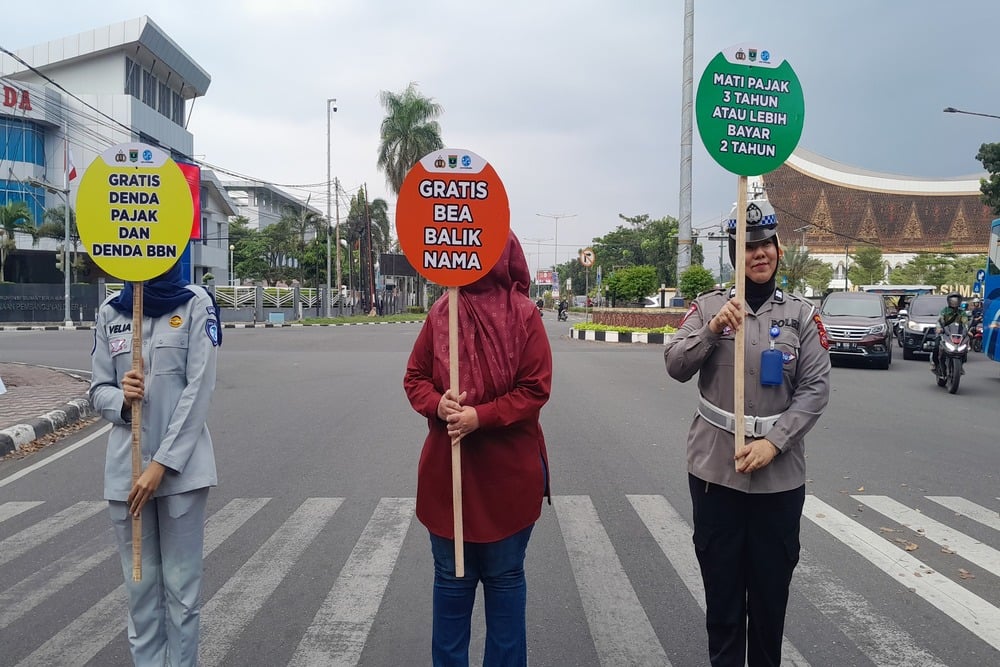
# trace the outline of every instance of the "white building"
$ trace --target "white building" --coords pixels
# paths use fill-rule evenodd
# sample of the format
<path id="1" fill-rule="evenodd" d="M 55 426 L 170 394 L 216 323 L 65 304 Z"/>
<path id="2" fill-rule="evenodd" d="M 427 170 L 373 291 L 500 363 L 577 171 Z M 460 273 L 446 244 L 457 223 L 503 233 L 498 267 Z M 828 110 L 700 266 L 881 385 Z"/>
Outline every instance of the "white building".
<path id="1" fill-rule="evenodd" d="M 0 83 L 3 95 L 0 110 L 0 163 L 0 205 L 21 199 L 27 203 L 37 226 L 41 223 L 45 209 L 63 205 L 63 196 L 58 190 L 67 190 L 73 203 L 79 178 L 68 181 L 64 172 L 67 148 L 79 173 L 109 146 L 136 141 L 159 146 L 169 151 L 176 161 L 194 163 L 194 136 L 185 129 L 190 102 L 207 92 L 211 76 L 146 15 L 15 51 L 15 58 L 0 54 Z M 191 223 L 202 232 L 201 239 L 191 243 L 189 279 L 197 283 L 205 272 L 220 276 L 228 275 L 228 220 L 236 211 L 218 180 L 210 172 L 201 172 L 200 220 Z M 18 254 L 51 253 L 57 242 L 51 239 L 34 248 L 28 235 L 18 238 Z M 32 185 L 32 181 L 50 184 L 53 188 Z"/>

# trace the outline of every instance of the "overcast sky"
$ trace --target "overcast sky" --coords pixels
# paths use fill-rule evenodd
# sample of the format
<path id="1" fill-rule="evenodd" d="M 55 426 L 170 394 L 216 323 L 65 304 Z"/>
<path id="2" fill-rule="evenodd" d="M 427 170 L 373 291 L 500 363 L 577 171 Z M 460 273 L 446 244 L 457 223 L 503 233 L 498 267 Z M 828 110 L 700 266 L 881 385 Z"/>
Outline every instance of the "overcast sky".
<path id="1" fill-rule="evenodd" d="M 189 108 L 197 158 L 271 183 L 312 186 L 290 191 L 324 210 L 327 160 L 326 98 L 337 98 L 338 112 L 332 116 L 332 172 L 349 192 L 367 182 L 371 196 L 387 198 L 392 213 L 396 204 L 376 166 L 382 90 L 402 91 L 411 80 L 445 109 L 439 120 L 446 146 L 471 150 L 492 163 L 509 192 L 512 228 L 521 238 L 532 268 L 553 263 L 556 221 L 536 214 L 567 214 L 558 224 L 558 259 L 564 261 L 621 223 L 617 215 L 679 216 L 683 0 L 482 0 L 209 0 L 67 2 L 39 0 L 5 3 L 0 45 L 13 50 L 146 14 L 212 76 L 208 93 Z M 942 113 L 944 106 L 1000 115 L 1000 92 L 994 45 L 1000 12 L 998 0 L 776 0 L 743 4 L 732 0 L 695 0 L 694 85 L 713 56 L 730 45 L 765 40 L 791 63 L 802 85 L 806 111 L 801 147 L 839 162 L 879 172 L 941 178 L 981 174 L 975 156 L 981 143 L 1000 141 L 1000 119 Z M 736 198 L 736 177 L 720 168 L 708 154 L 694 128 L 692 225 L 713 230 Z"/>

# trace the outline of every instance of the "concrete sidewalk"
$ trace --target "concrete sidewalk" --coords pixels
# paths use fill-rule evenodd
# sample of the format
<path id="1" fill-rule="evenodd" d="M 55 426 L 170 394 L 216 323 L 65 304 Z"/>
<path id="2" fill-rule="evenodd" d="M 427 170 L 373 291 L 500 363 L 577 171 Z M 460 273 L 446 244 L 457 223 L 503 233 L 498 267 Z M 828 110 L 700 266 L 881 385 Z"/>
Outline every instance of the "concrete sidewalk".
<path id="1" fill-rule="evenodd" d="M 0 379 L 6 387 L 6 393 L 0 394 L 0 456 L 5 455 L 45 435 L 93 414 L 88 396 L 89 380 L 69 373 L 26 364 L 0 362 Z"/>

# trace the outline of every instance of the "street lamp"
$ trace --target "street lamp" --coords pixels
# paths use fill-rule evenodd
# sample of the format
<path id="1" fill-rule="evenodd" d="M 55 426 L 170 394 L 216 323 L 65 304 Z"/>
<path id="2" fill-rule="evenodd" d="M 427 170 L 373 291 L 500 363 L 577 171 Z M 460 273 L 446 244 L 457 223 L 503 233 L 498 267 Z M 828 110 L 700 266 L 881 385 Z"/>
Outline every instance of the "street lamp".
<path id="1" fill-rule="evenodd" d="M 67 328 L 73 326 L 71 314 L 70 272 L 69 257 L 70 227 L 70 206 L 69 197 L 70 191 L 68 187 L 64 189 L 32 178 L 28 183 L 34 187 L 43 188 L 51 193 L 61 195 L 64 201 L 64 233 L 63 256 L 64 288 L 64 324 Z"/>
<path id="2" fill-rule="evenodd" d="M 558 222 L 560 218 L 567 218 L 576 217 L 577 214 L 548 214 L 536 213 L 537 216 L 551 218 L 555 220 L 554 256 L 555 262 L 553 266 L 553 270 L 557 270 L 558 264 Z"/>
<path id="3" fill-rule="evenodd" d="M 536 287 L 536 296 L 540 296 L 540 287 L 537 282 L 538 272 L 541 266 L 540 242 L 552 240 L 549 238 L 529 238 L 525 237 L 523 240 L 536 243 L 536 251 L 535 255 L 536 259 L 535 275 Z"/>
<path id="4" fill-rule="evenodd" d="M 953 107 L 946 107 L 942 112 L 951 113 L 956 113 L 981 116 L 993 118 L 1000 119 L 1000 115 L 996 115 L 983 113 L 960 110 Z"/>
<path id="5" fill-rule="evenodd" d="M 324 306 L 324 317 L 329 318 L 330 314 L 331 272 L 331 245 L 329 229 L 331 221 L 330 205 L 331 205 L 331 194 L 330 190 L 331 180 L 331 110 L 334 114 L 337 110 L 336 103 L 336 98 L 328 98 L 327 103 L 327 184 L 326 249 L 326 296 Z M 338 249 L 338 265 L 339 263 L 339 247 Z M 339 225 L 338 227 L 338 241 L 339 239 Z"/>

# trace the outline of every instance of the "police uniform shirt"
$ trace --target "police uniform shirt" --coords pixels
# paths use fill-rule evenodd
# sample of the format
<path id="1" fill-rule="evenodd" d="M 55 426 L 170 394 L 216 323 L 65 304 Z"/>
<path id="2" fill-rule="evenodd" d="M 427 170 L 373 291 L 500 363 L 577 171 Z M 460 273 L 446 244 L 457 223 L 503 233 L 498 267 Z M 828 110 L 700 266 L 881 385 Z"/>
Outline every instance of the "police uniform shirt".
<path id="1" fill-rule="evenodd" d="M 143 366 L 145 387 L 142 407 L 141 446 L 142 470 L 154 459 L 167 468 L 155 496 L 166 496 L 216 485 L 217 479 L 213 447 L 206 421 L 216 378 L 219 325 L 211 297 L 201 287 L 187 286 L 196 295 L 171 312 L 156 318 L 142 317 Z M 90 391 L 92 406 L 113 425 L 109 437 L 105 471 L 105 499 L 126 501 L 131 488 L 131 423 L 122 417 L 124 397 L 120 381 L 132 367 L 132 316 L 120 313 L 108 304 L 109 298 L 101 306 L 96 324 L 93 357 L 93 376 Z"/>
<path id="2" fill-rule="evenodd" d="M 804 436 L 814 425 L 828 403 L 830 363 L 825 332 L 813 306 L 800 298 L 776 290 L 756 313 L 745 311 L 744 325 L 745 345 L 745 416 L 780 416 L 764 437 L 781 451 L 769 465 L 752 473 L 737 473 L 734 460 L 734 435 L 696 414 L 688 436 L 688 471 L 700 479 L 750 493 L 770 493 L 795 489 L 805 483 Z M 698 384 L 702 399 L 722 410 L 732 414 L 734 395 L 734 333 L 727 328 L 720 334 L 713 333 L 707 324 L 735 292 L 734 288 L 728 292 L 719 288 L 695 298 L 679 329 L 665 347 L 665 364 L 670 376 L 684 383 L 699 373 Z M 761 352 L 769 348 L 771 326 L 780 330 L 774 347 L 782 353 L 782 385 L 765 387 L 760 381 Z"/>

